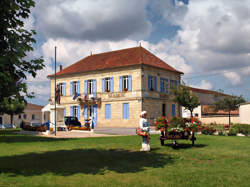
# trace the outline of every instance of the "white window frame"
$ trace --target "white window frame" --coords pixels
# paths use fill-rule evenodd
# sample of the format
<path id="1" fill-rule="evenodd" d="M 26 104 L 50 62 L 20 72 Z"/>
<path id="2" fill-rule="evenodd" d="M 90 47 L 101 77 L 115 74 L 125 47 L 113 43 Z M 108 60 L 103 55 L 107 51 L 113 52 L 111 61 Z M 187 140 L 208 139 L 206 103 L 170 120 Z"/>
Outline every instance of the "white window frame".
<path id="1" fill-rule="evenodd" d="M 122 76 L 122 90 L 125 91 L 123 90 L 128 90 L 128 75 L 124 76 Z"/>
<path id="2" fill-rule="evenodd" d="M 154 91 L 155 87 L 155 83 L 154 80 L 155 76 L 150 76 L 151 87 L 150 90 Z"/>
<path id="3" fill-rule="evenodd" d="M 87 80 L 87 93 L 89 94 L 93 94 L 93 80 Z"/>
<path id="4" fill-rule="evenodd" d="M 108 77 L 104 79 L 104 83 L 105 87 L 103 88 L 105 88 L 105 92 L 110 92 L 111 84 L 111 82 L 110 77 Z"/>
<path id="5" fill-rule="evenodd" d="M 72 88 L 73 95 L 75 95 L 77 92 L 77 81 L 73 81 Z"/>

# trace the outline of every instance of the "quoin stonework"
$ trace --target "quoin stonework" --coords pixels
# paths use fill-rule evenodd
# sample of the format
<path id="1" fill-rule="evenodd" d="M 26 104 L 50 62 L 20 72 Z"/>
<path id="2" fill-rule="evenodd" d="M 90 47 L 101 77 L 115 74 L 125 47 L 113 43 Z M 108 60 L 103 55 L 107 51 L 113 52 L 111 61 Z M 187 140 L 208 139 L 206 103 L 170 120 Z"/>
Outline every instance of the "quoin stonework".
<path id="1" fill-rule="evenodd" d="M 165 116 L 169 118 L 176 116 L 180 116 L 181 110 L 179 105 L 173 102 L 170 93 L 172 89 L 180 84 L 181 75 L 183 73 L 175 69 L 163 61 L 147 50 L 140 46 L 138 47 L 109 52 L 98 54 L 92 54 L 70 66 L 56 73 L 57 83 L 60 87 L 62 97 L 59 105 L 64 107 L 64 116 L 76 116 L 82 124 L 87 119 L 92 118 L 94 126 L 103 127 L 137 127 L 139 123 L 140 113 L 145 110 L 148 111 L 148 120 L 153 125 L 154 119 L 160 116 Z M 54 75 L 49 75 L 51 82 L 51 101 L 54 102 Z"/>

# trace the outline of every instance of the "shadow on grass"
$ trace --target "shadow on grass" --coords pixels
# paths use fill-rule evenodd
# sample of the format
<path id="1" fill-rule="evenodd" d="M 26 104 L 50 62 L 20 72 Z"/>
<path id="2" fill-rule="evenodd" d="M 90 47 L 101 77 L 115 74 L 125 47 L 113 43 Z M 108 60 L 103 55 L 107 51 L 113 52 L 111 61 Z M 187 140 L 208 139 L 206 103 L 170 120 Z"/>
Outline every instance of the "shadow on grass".
<path id="1" fill-rule="evenodd" d="M 103 174 L 109 171 L 113 171 L 119 173 L 132 173 L 139 172 L 145 170 L 145 167 L 159 168 L 163 167 L 167 164 L 173 163 L 173 160 L 169 155 L 152 152 L 132 152 L 128 150 L 112 149 L 113 150 L 91 149 L 75 149 L 73 150 L 64 150 L 40 153 L 31 153 L 23 155 L 11 156 L 0 157 L 0 173 L 7 173 L 11 176 L 21 175 L 26 176 L 31 176 L 44 174 L 51 173 L 56 175 L 67 176 L 79 173 L 90 174 Z"/>
<path id="2" fill-rule="evenodd" d="M 164 146 L 172 147 L 174 149 L 181 149 L 196 148 L 200 148 L 208 146 L 205 144 L 194 144 L 192 147 L 192 144 L 182 144 L 180 143 L 179 145 L 179 142 L 177 146 L 173 146 L 173 143 L 169 143 L 171 144 L 164 144 Z"/>
<path id="3" fill-rule="evenodd" d="M 32 135 L 28 135 L 20 134 L 20 130 L 15 130 L 11 129 L 13 130 L 0 130 L 0 143 L 10 143 L 27 142 L 43 142 L 41 141 L 47 142 L 64 141 L 72 140 L 72 138 L 52 138 L 36 136 Z"/>

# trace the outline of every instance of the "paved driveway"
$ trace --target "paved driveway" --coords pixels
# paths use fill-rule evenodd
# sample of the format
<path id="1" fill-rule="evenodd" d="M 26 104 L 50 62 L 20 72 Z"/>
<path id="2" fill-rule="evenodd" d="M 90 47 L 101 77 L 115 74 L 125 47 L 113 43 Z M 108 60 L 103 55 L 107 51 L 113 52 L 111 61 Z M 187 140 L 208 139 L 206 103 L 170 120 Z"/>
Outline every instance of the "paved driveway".
<path id="1" fill-rule="evenodd" d="M 106 134 L 119 135 L 136 135 L 136 128 L 126 128 L 110 127 L 98 127 L 93 131 L 96 133 Z M 151 134 L 158 134 L 159 132 L 160 131 L 155 131 L 152 127 L 151 130 Z"/>

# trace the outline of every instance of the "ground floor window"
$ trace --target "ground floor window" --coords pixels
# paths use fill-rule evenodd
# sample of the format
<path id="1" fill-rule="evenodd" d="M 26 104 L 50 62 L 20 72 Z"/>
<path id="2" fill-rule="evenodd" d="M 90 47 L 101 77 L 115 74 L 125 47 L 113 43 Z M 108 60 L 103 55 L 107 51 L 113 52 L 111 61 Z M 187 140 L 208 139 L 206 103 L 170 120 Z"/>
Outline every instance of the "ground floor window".
<path id="1" fill-rule="evenodd" d="M 111 119 L 111 104 L 105 104 L 105 119 Z"/>
<path id="2" fill-rule="evenodd" d="M 172 115 L 173 117 L 176 116 L 176 105 L 174 104 L 172 104 Z"/>
<path id="3" fill-rule="evenodd" d="M 123 119 L 129 119 L 129 103 L 123 103 Z"/>
<path id="4" fill-rule="evenodd" d="M 162 104 L 162 116 L 166 116 L 166 104 Z"/>
<path id="5" fill-rule="evenodd" d="M 78 106 L 71 106 L 70 109 L 70 116 L 77 117 L 79 121 L 80 119 L 80 107 Z"/>

